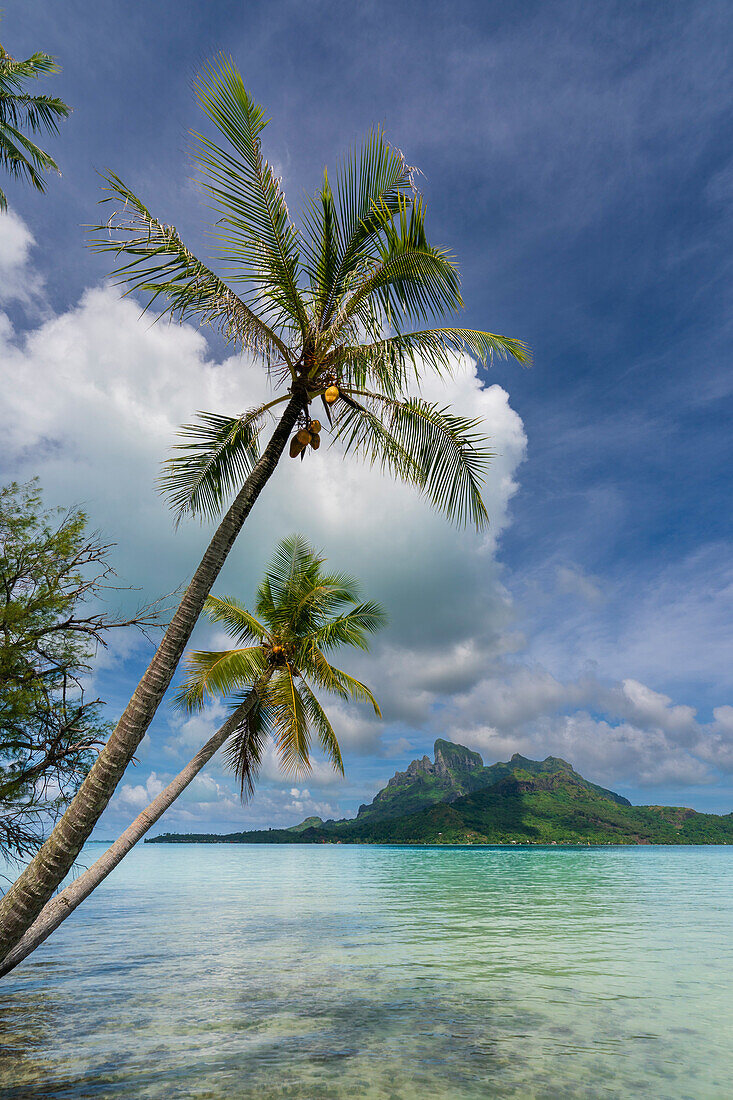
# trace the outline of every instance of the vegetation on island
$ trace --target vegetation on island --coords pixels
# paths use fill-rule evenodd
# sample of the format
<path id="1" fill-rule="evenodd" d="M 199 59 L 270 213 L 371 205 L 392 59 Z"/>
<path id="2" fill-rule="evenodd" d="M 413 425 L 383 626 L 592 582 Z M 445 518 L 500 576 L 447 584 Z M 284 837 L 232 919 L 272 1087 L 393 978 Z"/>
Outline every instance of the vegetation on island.
<path id="1" fill-rule="evenodd" d="M 324 822 L 312 817 L 295 827 L 225 834 L 163 834 L 148 843 L 324 843 L 495 844 L 733 844 L 733 814 L 721 816 L 678 807 L 634 806 L 625 798 L 584 779 L 566 761 L 552 756 L 537 762 L 516 754 L 508 761 L 485 767 L 479 754 L 441 739 L 435 742 L 435 763 L 425 757 L 412 763 L 404 773 L 397 773 L 368 806 L 361 806 L 356 819 Z"/>
<path id="2" fill-rule="evenodd" d="M 108 201 L 120 205 L 97 229 L 94 247 L 121 260 L 114 275 L 158 314 L 214 327 L 234 350 L 260 362 L 278 395 L 256 409 L 201 413 L 195 423 L 181 429 L 184 441 L 166 468 L 161 485 L 178 517 L 190 514 L 206 519 L 224 514 L 143 677 L 61 822 L 0 903 L 0 959 L 22 938 L 69 871 L 136 752 L 170 683 L 206 600 L 248 515 L 295 435 L 301 458 L 321 443 L 312 404 L 316 401 L 343 451 L 381 466 L 388 474 L 412 485 L 451 520 L 483 527 L 488 519 L 482 496 L 483 478 L 492 454 L 477 422 L 419 397 L 420 375 L 429 370 L 449 377 L 461 352 L 468 351 L 485 364 L 498 355 L 528 362 L 526 344 L 488 332 L 432 325 L 435 319 L 458 313 L 463 305 L 457 268 L 451 254 L 428 241 L 424 200 L 415 188 L 416 173 L 378 129 L 336 170 L 333 188 L 328 173 L 306 207 L 300 227 L 292 222 L 280 183 L 262 152 L 261 135 L 267 121 L 231 62 L 223 57 L 195 82 L 200 105 L 219 137 L 195 136 L 195 158 L 206 200 L 214 207 L 219 273 L 188 250 L 178 230 L 155 217 L 142 200 L 116 175 L 108 175 Z M 268 439 L 265 430 L 270 415 L 277 421 Z"/>

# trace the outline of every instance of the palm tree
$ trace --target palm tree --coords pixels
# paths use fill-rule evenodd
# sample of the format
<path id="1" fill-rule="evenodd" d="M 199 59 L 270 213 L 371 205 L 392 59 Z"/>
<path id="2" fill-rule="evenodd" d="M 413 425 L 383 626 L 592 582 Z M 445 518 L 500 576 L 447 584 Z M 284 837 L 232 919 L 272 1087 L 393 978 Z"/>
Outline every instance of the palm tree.
<path id="1" fill-rule="evenodd" d="M 204 610 L 212 622 L 224 625 L 238 647 L 224 652 L 193 652 L 188 659 L 189 674 L 178 699 L 189 710 L 201 710 L 208 696 L 231 697 L 236 705 L 226 721 L 168 786 L 142 812 L 100 858 L 51 901 L 0 966 L 0 974 L 8 973 L 41 944 L 117 865 L 183 791 L 223 744 L 228 743 L 227 757 L 240 782 L 243 799 L 253 792 L 267 740 L 272 735 L 284 772 L 291 774 L 310 770 L 310 746 L 313 733 L 335 769 L 344 774 L 337 736 L 313 689 L 322 690 L 342 698 L 367 701 L 380 716 L 379 706 L 367 686 L 331 664 L 328 655 L 345 645 L 368 650 L 368 637 L 386 623 L 382 609 L 375 602 L 360 602 L 359 584 L 348 574 L 323 572 L 323 559 L 298 535 L 281 541 L 257 591 L 254 614 L 233 598 L 208 597 Z"/>
<path id="2" fill-rule="evenodd" d="M 476 421 L 409 395 L 408 388 L 428 368 L 449 375 L 457 354 L 468 350 L 486 364 L 495 354 L 528 361 L 528 350 L 522 342 L 471 329 L 408 327 L 462 307 L 458 274 L 451 256 L 427 242 L 424 203 L 414 188 L 413 171 L 377 129 L 341 167 L 333 190 L 327 176 L 305 210 L 300 230 L 291 221 L 280 184 L 261 152 L 260 135 L 266 123 L 262 110 L 248 94 L 234 65 L 223 57 L 195 83 L 201 106 L 225 139 L 225 147 L 199 134 L 195 148 L 203 189 L 217 212 L 217 231 L 227 282 L 190 252 L 174 227 L 161 223 L 117 176 L 108 174 L 108 199 L 123 204 L 95 234 L 96 249 L 124 258 L 115 275 L 162 315 L 212 325 L 235 348 L 262 363 L 279 395 L 259 407 L 232 416 L 206 412 L 182 430 L 185 441 L 165 469 L 161 484 L 178 516 L 215 517 L 233 497 L 144 676 L 74 800 L 42 848 L 0 903 L 0 960 L 22 936 L 68 872 L 138 747 L 169 684 L 205 601 L 242 526 L 294 433 L 290 450 L 294 457 L 320 445 L 320 423 L 312 416 L 311 403 L 321 400 L 336 442 L 418 488 L 453 521 L 484 526 L 488 519 L 480 491 L 490 456 Z M 274 430 L 260 454 L 259 440 L 269 414 L 277 417 Z"/>
<path id="3" fill-rule="evenodd" d="M 52 57 L 39 51 L 24 61 L 15 61 L 0 44 L 0 164 L 13 178 L 24 178 L 36 189 L 43 192 L 45 188 L 44 171 L 60 171 L 52 157 L 33 142 L 23 131 L 27 130 L 34 135 L 43 132 L 58 133 L 58 120 L 68 116 L 70 108 L 59 99 L 43 95 L 29 95 L 23 90 L 27 81 L 48 73 L 58 72 L 59 68 Z M 0 188 L 0 211 L 7 210 L 7 197 Z"/>

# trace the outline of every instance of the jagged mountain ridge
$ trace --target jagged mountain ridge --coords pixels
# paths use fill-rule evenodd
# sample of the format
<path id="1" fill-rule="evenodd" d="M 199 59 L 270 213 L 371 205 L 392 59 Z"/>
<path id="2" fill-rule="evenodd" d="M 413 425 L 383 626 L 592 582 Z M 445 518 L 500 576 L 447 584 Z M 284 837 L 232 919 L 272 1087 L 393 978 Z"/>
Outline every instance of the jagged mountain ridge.
<path id="1" fill-rule="evenodd" d="M 412 762 L 404 772 L 398 772 L 368 806 L 362 806 L 356 818 L 325 822 L 314 816 L 288 829 L 259 830 L 222 835 L 202 834 L 166 834 L 146 842 L 177 843 L 425 843 L 430 844 L 573 843 L 668 844 L 733 843 L 733 815 L 702 814 L 684 807 L 635 806 L 616 793 L 585 780 L 568 762 L 552 756 L 537 762 L 515 753 L 511 760 L 485 767 L 479 754 L 439 738 L 433 763 L 426 757 Z"/>
<path id="2" fill-rule="evenodd" d="M 443 739 L 437 739 L 434 746 L 434 762 L 426 755 L 421 759 L 412 761 L 404 772 L 397 772 L 369 804 L 360 806 L 357 816 L 357 822 L 385 820 L 419 811 L 437 803 L 451 803 L 466 795 L 490 786 L 520 770 L 536 776 L 545 773 L 562 773 L 584 786 L 619 804 L 629 806 L 631 802 L 616 793 L 589 783 L 561 758 L 549 757 L 542 761 L 533 761 L 517 753 L 508 761 L 485 766 L 479 753 Z"/>

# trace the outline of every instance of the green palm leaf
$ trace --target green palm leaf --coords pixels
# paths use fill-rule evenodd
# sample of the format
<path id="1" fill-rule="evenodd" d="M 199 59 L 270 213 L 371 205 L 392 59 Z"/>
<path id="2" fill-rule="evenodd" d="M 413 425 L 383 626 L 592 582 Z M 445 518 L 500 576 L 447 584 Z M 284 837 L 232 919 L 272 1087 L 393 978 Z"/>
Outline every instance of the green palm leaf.
<path id="1" fill-rule="evenodd" d="M 295 324 L 304 339 L 308 326 L 307 314 L 298 289 L 299 254 L 297 232 L 290 222 L 286 203 L 278 180 L 262 154 L 259 135 L 266 124 L 263 110 L 249 95 L 231 60 L 221 55 L 217 64 L 208 65 L 194 83 L 201 106 L 228 141 L 233 151 L 229 152 L 202 135 L 197 135 L 196 159 L 203 171 L 202 184 L 220 212 L 219 225 L 226 228 L 219 236 L 224 248 L 224 257 L 232 264 L 234 277 L 253 284 L 257 294 L 270 303 L 277 316 L 288 316 Z"/>
<path id="2" fill-rule="evenodd" d="M 117 282 L 127 284 L 129 293 L 141 293 L 146 300 L 145 311 L 153 308 L 160 299 L 164 305 L 157 313 L 158 318 L 169 316 L 178 320 L 196 319 L 200 324 L 211 326 L 238 350 L 247 349 L 265 362 L 268 368 L 275 364 L 292 364 L 289 349 L 272 328 L 185 246 L 177 230 L 153 217 L 142 201 L 114 173 L 105 173 L 107 197 L 102 202 L 122 202 L 122 207 L 105 223 L 92 227 L 91 247 L 98 252 L 109 252 L 129 259 L 110 272 Z"/>
<path id="3" fill-rule="evenodd" d="M 267 667 L 266 657 L 260 645 L 222 652 L 212 651 L 198 651 L 190 653 L 186 660 L 188 675 L 176 698 L 177 704 L 186 706 L 190 710 L 202 710 L 207 697 L 226 696 L 249 687 L 264 673 Z"/>
<path id="4" fill-rule="evenodd" d="M 254 467 L 259 457 L 257 444 L 263 416 L 272 403 L 233 418 L 200 411 L 198 422 L 182 426 L 178 434 L 189 441 L 176 446 L 176 450 L 183 453 L 166 461 L 158 483 L 160 489 L 176 512 L 178 522 L 185 513 L 200 516 L 215 516 L 220 509 L 223 500 L 236 491 Z"/>
<path id="5" fill-rule="evenodd" d="M 45 189 L 44 171 L 60 171 L 54 159 L 26 136 L 21 130 L 26 129 L 35 134 L 45 131 L 49 133 L 58 133 L 59 120 L 68 116 L 70 108 L 58 98 L 45 95 L 33 96 L 22 91 L 26 82 L 45 74 L 59 72 L 58 66 L 52 57 L 39 51 L 24 61 L 15 61 L 0 45 L 0 165 L 14 178 L 23 178 L 42 193 Z M 0 211 L 7 210 L 7 197 L 0 189 Z"/>
<path id="6" fill-rule="evenodd" d="M 320 744 L 335 771 L 344 774 L 344 765 L 337 737 L 329 720 L 320 703 L 307 684 L 302 681 L 299 690 L 304 710 L 309 726 L 315 730 Z"/>
<path id="7" fill-rule="evenodd" d="M 281 769 L 288 775 L 294 775 L 311 770 L 310 757 L 311 738 L 309 716 L 301 692 L 289 667 L 274 675 L 268 686 L 267 699 L 272 717 L 273 735 Z"/>
<path id="8" fill-rule="evenodd" d="M 253 795 L 268 739 L 273 730 L 271 709 L 264 697 L 265 691 L 255 700 L 244 722 L 226 744 L 226 760 L 240 782 L 240 793 L 244 802 Z M 241 693 L 232 697 L 235 707 L 245 698 Z"/>
<path id="9" fill-rule="evenodd" d="M 485 332 L 452 328 L 439 328 L 395 335 L 373 342 L 343 348 L 339 362 L 342 377 L 357 388 L 363 388 L 373 380 L 387 391 L 386 396 L 395 396 L 398 389 L 406 384 L 411 377 L 419 381 L 425 368 L 449 375 L 455 368 L 455 353 L 471 352 L 486 366 L 496 358 L 504 359 L 511 357 L 524 364 L 531 364 L 531 353 L 524 342 Z M 387 390 L 391 383 L 394 393 Z"/>
<path id="10" fill-rule="evenodd" d="M 396 400 L 374 393 L 354 391 L 359 397 L 382 411 L 382 420 L 364 404 L 347 405 L 338 420 L 335 437 L 342 440 L 345 450 L 361 454 L 371 462 L 380 462 L 398 477 L 419 487 L 439 510 L 460 526 L 471 521 L 479 530 L 488 524 L 488 516 L 481 493 L 486 471 L 492 456 L 478 430 L 481 420 L 459 417 L 446 407 L 416 399 Z"/>
<path id="11" fill-rule="evenodd" d="M 384 611 L 376 602 L 370 601 L 360 605 L 320 626 L 313 632 L 312 643 L 325 652 L 345 646 L 351 646 L 367 650 L 368 646 L 367 635 L 376 632 L 385 626 L 387 621 Z"/>
<path id="12" fill-rule="evenodd" d="M 268 636 L 267 629 L 242 603 L 231 597 L 225 599 L 211 595 L 205 601 L 204 609 L 210 621 L 225 626 L 232 637 L 240 644 L 253 641 L 264 642 Z"/>

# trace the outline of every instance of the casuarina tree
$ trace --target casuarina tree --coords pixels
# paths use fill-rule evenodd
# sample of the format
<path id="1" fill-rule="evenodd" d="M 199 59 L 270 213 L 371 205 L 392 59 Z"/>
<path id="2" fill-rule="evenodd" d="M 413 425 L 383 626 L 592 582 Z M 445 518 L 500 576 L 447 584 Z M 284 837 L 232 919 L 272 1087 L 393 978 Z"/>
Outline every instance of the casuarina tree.
<path id="1" fill-rule="evenodd" d="M 485 332 L 451 327 L 430 327 L 436 317 L 457 312 L 463 307 L 457 270 L 451 255 L 427 241 L 424 202 L 414 187 L 413 170 L 377 129 L 336 172 L 333 188 L 326 172 L 298 227 L 292 222 L 279 181 L 262 153 L 260 137 L 266 121 L 231 62 L 223 58 L 205 70 L 195 86 L 201 105 L 220 137 L 196 136 L 194 149 L 203 191 L 216 212 L 220 273 L 194 256 L 175 228 L 160 221 L 116 175 L 108 175 L 108 200 L 116 205 L 108 221 L 98 227 L 95 247 L 120 257 L 116 276 L 162 314 L 215 327 L 236 350 L 255 358 L 269 375 L 277 395 L 260 407 L 231 413 L 205 412 L 183 430 L 183 442 L 163 473 L 162 486 L 179 517 L 188 513 L 209 518 L 225 512 L 148 668 L 75 799 L 45 845 L 0 903 L 0 959 L 18 941 L 68 872 L 138 747 L 168 686 L 206 599 L 243 524 L 290 442 L 290 455 L 303 457 L 320 445 L 322 427 L 312 407 L 316 401 L 337 445 L 412 484 L 452 520 L 483 526 L 488 518 L 480 490 L 490 456 L 478 422 L 410 394 L 426 369 L 449 375 L 461 352 L 469 352 L 485 363 L 495 355 L 529 359 L 524 343 Z"/>
<path id="2" fill-rule="evenodd" d="M 20 861 L 41 847 L 48 829 L 69 804 L 112 729 L 103 712 L 103 701 L 87 691 L 96 651 L 107 646 L 110 630 L 136 625 L 142 628 L 155 624 L 155 607 L 148 607 L 130 619 L 107 614 L 104 603 L 116 586 L 109 558 L 110 547 L 88 528 L 86 515 L 78 509 L 46 509 L 36 480 L 23 484 L 12 483 L 0 489 L 0 856 L 7 862 Z"/>

